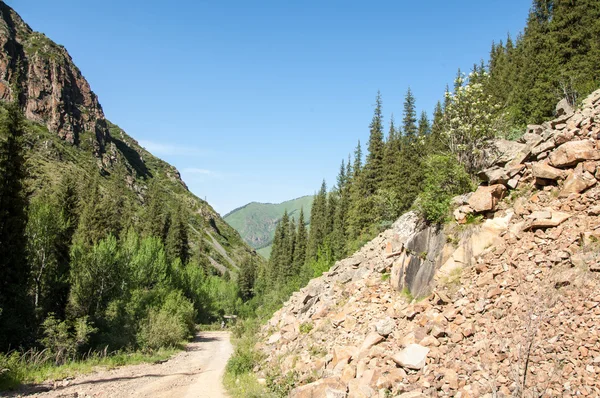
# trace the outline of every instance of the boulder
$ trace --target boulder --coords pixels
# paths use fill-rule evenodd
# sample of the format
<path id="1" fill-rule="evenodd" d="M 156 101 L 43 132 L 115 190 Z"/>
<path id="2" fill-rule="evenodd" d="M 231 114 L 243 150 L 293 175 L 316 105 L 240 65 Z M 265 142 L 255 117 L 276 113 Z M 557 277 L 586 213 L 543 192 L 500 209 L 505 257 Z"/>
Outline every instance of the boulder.
<path id="1" fill-rule="evenodd" d="M 371 348 L 373 346 L 380 343 L 380 342 L 384 340 L 384 337 L 383 337 L 379 334 L 375 332 L 370 332 L 365 338 L 358 351 L 359 351 L 359 355 L 360 357 L 360 353 L 365 352 Z"/>
<path id="2" fill-rule="evenodd" d="M 588 140 L 583 140 L 581 141 L 570 141 L 561 145 L 550 154 L 549 163 L 555 167 L 565 167 L 572 166 L 582 161 L 589 160 L 600 160 L 600 151 L 596 149 L 593 142 Z"/>
<path id="3" fill-rule="evenodd" d="M 422 346 L 418 344 L 409 344 L 405 349 L 399 352 L 392 357 L 393 361 L 400 366 L 408 369 L 419 370 L 425 366 L 428 353 L 429 353 L 430 349 L 426 347 Z"/>
<path id="4" fill-rule="evenodd" d="M 526 132 L 525 134 L 541 135 L 543 133 L 544 129 L 544 127 L 540 125 L 535 125 L 529 124 L 531 125 L 527 125 Z"/>
<path id="5" fill-rule="evenodd" d="M 484 181 L 489 182 L 489 184 L 506 184 L 510 178 L 506 170 L 503 168 L 496 166 L 492 167 L 484 170 L 479 173 L 479 177 Z"/>
<path id="6" fill-rule="evenodd" d="M 378 334 L 384 337 L 386 337 L 391 334 L 395 327 L 395 323 L 392 318 L 388 317 L 378 321 L 375 325 L 376 330 Z"/>
<path id="7" fill-rule="evenodd" d="M 547 228 L 556 227 L 566 220 L 572 215 L 564 212 L 556 211 L 551 211 L 551 218 L 544 218 L 540 217 L 532 220 L 524 225 L 524 229 L 525 231 L 537 229 L 542 228 Z"/>
<path id="8" fill-rule="evenodd" d="M 498 203 L 502 198 L 507 190 L 505 186 L 500 184 L 496 184 L 489 186 L 479 186 L 476 191 L 469 200 L 469 206 L 478 213 L 496 210 L 495 209 Z"/>
<path id="9" fill-rule="evenodd" d="M 290 392 L 289 397 L 292 398 L 309 398 L 332 397 L 346 397 L 347 387 L 338 377 L 331 377 L 329 378 L 325 378 L 309 384 L 295 388 Z"/>
<path id="10" fill-rule="evenodd" d="M 541 162 L 537 162 L 532 165 L 532 173 L 534 177 L 539 178 L 553 180 L 557 180 L 563 177 L 564 172 L 561 170 L 551 166 L 546 163 Z"/>
<path id="11" fill-rule="evenodd" d="M 572 193 L 580 193 L 591 187 L 595 185 L 597 181 L 593 175 L 588 172 L 583 170 L 583 166 L 581 162 L 575 169 L 567 178 L 560 193 L 559 197 L 568 197 Z"/>
<path id="12" fill-rule="evenodd" d="M 541 143 L 532 149 L 531 154 L 534 155 L 538 155 L 542 153 L 550 150 L 556 147 L 556 143 L 552 140 L 551 139 L 549 140 Z"/>
<path id="13" fill-rule="evenodd" d="M 564 115 L 572 115 L 574 112 L 573 108 L 566 98 L 565 98 L 558 102 L 556 106 L 556 117 L 560 117 Z"/>
<path id="14" fill-rule="evenodd" d="M 492 156 L 496 157 L 494 161 L 493 160 L 493 165 L 503 165 L 510 162 L 517 157 L 519 153 L 521 153 L 527 145 L 514 141 L 507 140 L 503 139 L 493 141 L 491 149 L 492 151 Z"/>

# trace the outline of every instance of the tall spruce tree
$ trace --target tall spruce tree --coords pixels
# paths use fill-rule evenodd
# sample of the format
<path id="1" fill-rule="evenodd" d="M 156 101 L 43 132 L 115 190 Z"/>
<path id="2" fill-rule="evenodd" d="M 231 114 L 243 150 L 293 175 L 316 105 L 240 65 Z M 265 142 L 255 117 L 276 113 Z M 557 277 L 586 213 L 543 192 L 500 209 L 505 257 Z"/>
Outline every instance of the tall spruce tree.
<path id="1" fill-rule="evenodd" d="M 27 296 L 27 284 L 30 273 L 30 269 L 26 255 L 26 230 L 27 218 L 26 209 L 27 203 L 24 182 L 26 176 L 24 140 L 24 126 L 23 117 L 16 103 L 11 103 L 0 117 L 0 276 L 0 350 L 5 350 L 10 346 L 15 347 L 25 341 L 29 334 L 33 312 Z"/>
<path id="2" fill-rule="evenodd" d="M 190 249 L 188 227 L 188 219 L 186 210 L 185 210 L 180 203 L 173 215 L 167 234 L 166 243 L 166 248 L 167 256 L 170 261 L 180 260 L 182 265 L 185 265 L 188 261 L 190 257 Z"/>
<path id="3" fill-rule="evenodd" d="M 307 232 L 305 222 L 304 211 L 301 207 L 300 212 L 298 219 L 298 226 L 297 232 L 295 236 L 293 267 L 295 275 L 298 275 L 305 263 L 307 246 Z"/>

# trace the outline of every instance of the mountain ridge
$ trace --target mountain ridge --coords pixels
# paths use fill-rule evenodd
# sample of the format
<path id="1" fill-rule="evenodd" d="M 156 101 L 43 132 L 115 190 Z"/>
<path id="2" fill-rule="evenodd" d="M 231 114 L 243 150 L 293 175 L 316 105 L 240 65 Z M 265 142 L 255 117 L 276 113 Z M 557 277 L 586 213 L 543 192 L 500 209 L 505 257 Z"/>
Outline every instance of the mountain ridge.
<path id="1" fill-rule="evenodd" d="M 219 252 L 220 248 L 213 246 L 209 231 L 213 231 L 221 247 L 238 263 L 241 256 L 253 253 L 252 249 L 245 244 L 238 233 L 225 222 L 209 204 L 189 191 L 177 168 L 153 155 L 117 125 L 107 119 L 98 98 L 64 46 L 56 44 L 44 34 L 35 31 L 9 6 L 0 0 L 0 46 L 5 50 L 0 52 L 0 100 L 5 103 L 14 101 L 18 103 L 29 123 L 39 126 L 28 138 L 31 147 L 27 154 L 32 160 L 32 174 L 41 177 L 32 182 L 33 194 L 37 192 L 71 167 L 76 167 L 71 172 L 99 173 L 106 180 L 114 180 L 117 170 L 124 169 L 122 178 L 139 206 L 143 206 L 150 181 L 160 181 L 169 194 L 168 207 L 176 208 L 176 203 L 181 203 L 191 211 L 190 225 L 200 229 L 204 235 L 200 240 L 208 245 L 207 259 L 216 261 L 225 269 L 232 268 Z"/>

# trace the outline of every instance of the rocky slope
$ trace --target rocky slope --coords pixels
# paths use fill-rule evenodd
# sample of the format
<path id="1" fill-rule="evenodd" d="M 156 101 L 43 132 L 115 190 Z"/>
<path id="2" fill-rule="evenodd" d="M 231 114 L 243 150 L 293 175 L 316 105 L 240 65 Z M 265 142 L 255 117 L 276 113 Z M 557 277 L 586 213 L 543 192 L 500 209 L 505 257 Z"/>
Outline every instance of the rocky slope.
<path id="1" fill-rule="evenodd" d="M 189 220 L 194 233 L 190 236 L 195 242 L 202 241 L 207 249 L 205 253 L 210 263 L 220 270 L 236 269 L 241 257 L 255 251 L 246 245 L 236 231 L 223 221 L 210 205 L 189 192 L 176 168 L 153 156 L 116 125 L 109 122 L 105 117 L 98 99 L 64 47 L 53 42 L 42 33 L 34 32 L 11 7 L 0 1 L 0 100 L 4 102 L 17 100 L 29 123 L 27 138 L 29 148 L 27 155 L 33 193 L 55 180 L 63 173 L 73 173 L 83 179 L 99 172 L 104 176 L 100 184 L 108 184 L 111 179 L 123 177 L 138 205 L 143 205 L 147 188 L 151 180 L 157 180 L 167 195 L 165 206 L 175 208 L 177 203 L 181 203 L 193 212 L 193 218 Z"/>
<path id="2" fill-rule="evenodd" d="M 539 126 L 530 126 L 521 143 L 498 143 L 507 150 L 496 159 L 496 165 L 482 173 L 489 182 L 471 194 L 456 198 L 455 222 L 438 229 L 421 223 L 415 213 L 409 213 L 351 257 L 335 264 L 331 270 L 292 296 L 261 331 L 262 340 L 256 345 L 266 358 L 255 371 L 283 386 L 293 378 L 298 386 L 289 393 L 293 397 L 421 397 L 600 396 L 600 204 L 600 90 L 592 94 L 576 112 L 563 102 L 557 108 L 557 119 Z"/>

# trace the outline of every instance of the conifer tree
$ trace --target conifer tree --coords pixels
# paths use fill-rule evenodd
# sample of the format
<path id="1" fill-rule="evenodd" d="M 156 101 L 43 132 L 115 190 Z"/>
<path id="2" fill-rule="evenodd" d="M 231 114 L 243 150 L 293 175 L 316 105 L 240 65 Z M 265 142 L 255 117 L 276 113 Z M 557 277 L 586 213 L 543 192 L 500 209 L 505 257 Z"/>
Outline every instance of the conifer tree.
<path id="1" fill-rule="evenodd" d="M 422 111 L 419 121 L 418 128 L 418 136 L 424 140 L 424 139 L 428 137 L 431 132 L 431 128 L 429 120 L 426 112 Z"/>
<path id="2" fill-rule="evenodd" d="M 308 237 L 306 260 L 309 262 L 317 259 L 317 256 L 319 247 L 324 241 L 326 235 L 327 223 L 327 191 L 326 182 L 323 180 L 320 191 L 315 197 L 311 211 L 309 239 Z"/>
<path id="3" fill-rule="evenodd" d="M 256 276 L 256 270 L 254 261 L 252 261 L 251 257 L 247 256 L 241 262 L 238 280 L 238 284 L 240 296 L 244 301 L 250 300 L 255 294 L 254 287 Z"/>
<path id="4" fill-rule="evenodd" d="M 301 208 L 300 213 L 298 219 L 298 223 L 297 232 L 295 236 L 293 267 L 295 276 L 299 274 L 301 269 L 305 264 L 307 245 L 307 233 L 303 208 Z"/>
<path id="5" fill-rule="evenodd" d="M 26 256 L 26 237 L 25 233 L 27 220 L 26 209 L 27 204 L 24 183 L 26 173 L 24 151 L 24 126 L 23 117 L 16 103 L 8 104 L 5 114 L 1 115 L 0 124 L 0 301 L 0 349 L 5 350 L 10 346 L 15 347 L 25 339 L 32 316 L 32 310 L 27 298 L 27 284 L 30 273 L 30 269 Z"/>
<path id="6" fill-rule="evenodd" d="M 370 133 L 368 148 L 368 152 L 364 170 L 365 175 L 362 181 L 362 185 L 363 195 L 368 196 L 373 194 L 381 187 L 384 176 L 384 147 L 383 124 L 381 93 L 379 91 L 376 98 L 376 103 L 373 118 L 369 127 Z"/>
<path id="7" fill-rule="evenodd" d="M 188 229 L 187 214 L 183 207 L 179 204 L 174 214 L 167 233 L 166 246 L 167 257 L 172 262 L 176 260 L 180 260 L 182 265 L 187 264 L 190 256 L 190 250 Z"/>

